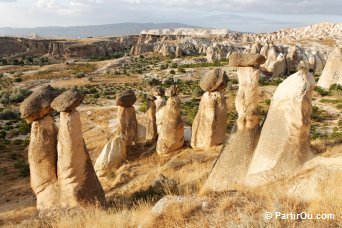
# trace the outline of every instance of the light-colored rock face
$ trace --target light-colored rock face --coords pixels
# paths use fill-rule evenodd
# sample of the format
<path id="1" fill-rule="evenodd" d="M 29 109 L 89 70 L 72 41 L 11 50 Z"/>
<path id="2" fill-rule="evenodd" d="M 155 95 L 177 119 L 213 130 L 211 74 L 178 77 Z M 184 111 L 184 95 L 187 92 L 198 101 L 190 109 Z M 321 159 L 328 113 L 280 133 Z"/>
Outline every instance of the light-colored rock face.
<path id="1" fill-rule="evenodd" d="M 274 180 L 281 176 L 286 175 L 292 172 L 306 160 L 310 154 L 309 147 L 309 139 L 311 104 L 312 93 L 315 83 L 313 76 L 306 71 L 302 70 L 290 76 L 279 85 L 273 96 L 269 111 L 262 130 L 259 141 L 248 170 L 248 175 L 246 179 L 246 184 L 251 185 L 260 185 Z"/>
<path id="2" fill-rule="evenodd" d="M 163 121 L 163 119 L 165 108 L 166 105 L 162 106 L 156 113 L 156 118 L 157 132 L 159 136 L 161 128 Z"/>
<path id="3" fill-rule="evenodd" d="M 214 191 L 227 191 L 236 189 L 236 185 L 242 183 L 246 174 L 254 151 L 259 139 L 260 132 L 259 121 L 259 117 L 257 109 L 258 103 L 258 82 L 260 71 L 257 69 L 250 67 L 240 67 L 237 72 L 239 81 L 239 89 L 236 97 L 235 104 L 239 117 L 228 138 L 212 170 L 201 191 L 203 192 Z"/>
<path id="4" fill-rule="evenodd" d="M 164 97 L 160 96 L 156 96 L 156 100 L 154 101 L 156 105 L 156 112 L 158 112 L 162 107 L 166 105 L 166 101 Z"/>
<path id="5" fill-rule="evenodd" d="M 192 133 L 191 146 L 194 148 L 201 148 L 203 149 L 222 144 L 224 142 L 226 129 L 227 119 L 227 113 L 226 100 L 224 94 L 219 91 L 214 92 L 207 92 L 202 96 L 198 111 L 193 123 L 192 128 Z"/>
<path id="6" fill-rule="evenodd" d="M 76 111 L 72 111 L 71 113 L 63 112 L 60 113 L 60 128 L 58 134 L 58 144 L 57 148 L 58 152 L 57 167 L 58 182 L 61 190 L 61 205 L 64 207 L 74 207 L 79 205 L 94 204 L 99 203 L 104 206 L 105 202 L 105 199 L 102 187 L 97 177 L 86 147 L 84 143 L 80 118 L 80 114 Z"/>
<path id="7" fill-rule="evenodd" d="M 162 120 L 162 123 L 157 143 L 157 153 L 161 155 L 167 154 L 179 149 L 183 146 L 184 142 L 184 125 L 180 113 L 180 100 L 178 96 L 174 96 L 169 98 L 165 107 L 163 111 L 164 112 Z"/>
<path id="8" fill-rule="evenodd" d="M 335 84 L 339 84 L 342 85 L 342 50 L 341 48 L 337 48 L 336 50 L 329 55 L 328 59 L 324 68 L 317 84 L 319 86 L 326 89 L 329 89 L 331 85 Z"/>
<path id="9" fill-rule="evenodd" d="M 286 71 L 286 61 L 285 57 L 281 52 L 274 61 L 269 61 L 267 66 L 266 67 L 267 70 L 272 73 L 272 76 L 275 77 L 281 76 L 285 75 Z"/>
<path id="10" fill-rule="evenodd" d="M 37 210 L 51 209 L 59 205 L 59 190 L 57 184 L 57 175 L 56 171 L 57 165 L 57 128 L 51 116 L 46 116 L 41 119 L 32 123 L 31 130 L 31 138 L 28 151 L 28 157 L 30 169 L 30 176 L 31 186 L 37 198 Z"/>
<path id="11" fill-rule="evenodd" d="M 336 196 L 341 194 L 338 192 L 330 192 L 333 190 L 338 191 L 337 187 L 333 189 L 329 189 L 329 187 L 334 186 L 338 183 L 342 173 L 342 157 L 325 157 L 319 156 L 304 163 L 303 167 L 294 174 L 286 183 L 287 189 L 286 193 L 290 196 L 301 200 L 306 201 L 321 199 L 326 199 L 329 197 L 333 197 L 335 193 Z"/>
<path id="12" fill-rule="evenodd" d="M 121 135 L 122 136 L 118 136 L 114 139 L 109 141 L 104 147 L 102 151 L 96 161 L 94 166 L 96 173 L 98 177 L 105 177 L 108 173 L 110 171 L 118 168 L 126 157 L 126 145 L 125 136 Z"/>
<path id="13" fill-rule="evenodd" d="M 238 113 L 237 130 L 252 129 L 259 124 L 259 115 L 257 109 L 259 93 L 258 84 L 260 71 L 252 67 L 240 67 L 237 72 L 238 76 L 239 84 L 239 89 L 236 97 L 235 104 L 236 109 Z"/>
<path id="14" fill-rule="evenodd" d="M 157 132 L 156 113 L 156 105 L 154 101 L 153 100 L 149 100 L 148 102 L 148 106 L 146 114 L 147 115 L 146 130 L 146 142 L 151 142 L 157 139 Z"/>
<path id="15" fill-rule="evenodd" d="M 131 145 L 134 143 L 136 143 L 137 137 L 138 124 L 135 110 L 133 106 L 129 107 L 128 108 L 119 106 L 118 109 L 118 120 L 119 124 L 118 133 L 123 135 L 127 138 L 127 142 L 126 140 L 127 145 Z"/>

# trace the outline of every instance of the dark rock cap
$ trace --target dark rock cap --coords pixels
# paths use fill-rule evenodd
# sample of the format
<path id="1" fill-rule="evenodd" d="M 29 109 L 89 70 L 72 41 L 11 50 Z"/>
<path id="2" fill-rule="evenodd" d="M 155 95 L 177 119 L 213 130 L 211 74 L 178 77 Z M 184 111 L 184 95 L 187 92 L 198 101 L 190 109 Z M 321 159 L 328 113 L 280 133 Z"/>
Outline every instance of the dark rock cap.
<path id="1" fill-rule="evenodd" d="M 64 92 L 54 99 L 52 103 L 51 102 L 51 107 L 55 110 L 59 112 L 70 112 L 74 110 L 75 108 L 81 104 L 85 96 L 78 91 L 74 89 L 71 89 Z"/>
<path id="2" fill-rule="evenodd" d="M 46 85 L 41 87 L 37 89 L 28 97 L 21 103 L 20 107 L 21 117 L 25 119 L 29 123 L 33 122 L 33 121 L 41 119 L 51 111 L 51 102 L 58 96 L 60 92 L 49 85 Z"/>
<path id="3" fill-rule="evenodd" d="M 225 71 L 219 68 L 215 68 L 215 69 L 208 71 L 202 78 L 200 82 L 200 87 L 204 90 L 209 92 L 218 91 L 224 89 L 227 85 L 228 81 L 228 77 Z"/>
<path id="4" fill-rule="evenodd" d="M 165 90 L 161 87 L 156 87 L 155 89 L 154 87 L 153 94 L 156 96 L 164 96 L 165 94 Z"/>
<path id="5" fill-rule="evenodd" d="M 120 93 L 117 98 L 117 105 L 119 106 L 126 107 L 130 107 L 135 103 L 137 99 L 135 94 L 133 90 L 129 89 L 130 90 L 126 90 Z"/>
<path id="6" fill-rule="evenodd" d="M 262 64 L 265 63 L 266 59 L 263 55 L 259 54 L 252 53 L 242 54 L 234 52 L 229 57 L 229 66 L 234 67 L 258 67 Z"/>

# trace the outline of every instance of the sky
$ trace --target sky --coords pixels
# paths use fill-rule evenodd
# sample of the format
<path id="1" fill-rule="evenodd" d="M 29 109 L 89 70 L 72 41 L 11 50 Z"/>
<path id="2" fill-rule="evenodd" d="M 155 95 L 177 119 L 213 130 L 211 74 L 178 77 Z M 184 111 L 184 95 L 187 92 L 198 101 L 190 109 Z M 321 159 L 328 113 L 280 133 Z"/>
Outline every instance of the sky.
<path id="1" fill-rule="evenodd" d="M 157 23 L 176 22 L 204 27 L 217 28 L 226 28 L 231 30 L 249 32 L 269 32 L 276 31 L 281 28 L 296 27 L 302 27 L 311 24 L 322 22 L 342 22 L 342 0 L 222 0 L 0 0 L 0 27 L 22 27 L 59 26 L 92 25 L 131 22 L 152 22 Z"/>

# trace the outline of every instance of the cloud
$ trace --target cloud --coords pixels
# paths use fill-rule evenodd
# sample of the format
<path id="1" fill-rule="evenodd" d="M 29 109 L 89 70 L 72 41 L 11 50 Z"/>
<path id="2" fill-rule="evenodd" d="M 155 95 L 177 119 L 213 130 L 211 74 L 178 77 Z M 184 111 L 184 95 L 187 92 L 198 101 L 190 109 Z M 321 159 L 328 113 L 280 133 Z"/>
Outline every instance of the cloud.
<path id="1" fill-rule="evenodd" d="M 17 0 L 0 0 L 0 3 L 13 3 L 17 2 Z"/>

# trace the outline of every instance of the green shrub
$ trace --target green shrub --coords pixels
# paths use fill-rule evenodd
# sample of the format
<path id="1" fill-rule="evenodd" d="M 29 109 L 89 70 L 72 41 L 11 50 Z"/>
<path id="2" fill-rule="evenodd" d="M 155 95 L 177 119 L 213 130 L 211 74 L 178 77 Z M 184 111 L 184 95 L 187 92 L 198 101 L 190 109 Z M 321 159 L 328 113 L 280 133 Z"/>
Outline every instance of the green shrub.
<path id="1" fill-rule="evenodd" d="M 5 110 L 0 111 L 0 120 L 15 120 L 20 118 L 20 114 L 18 112 L 7 109 L 3 109 Z"/>
<path id="2" fill-rule="evenodd" d="M 175 70 L 172 69 L 172 71 L 171 69 L 169 73 L 173 75 L 176 73 Z"/>
<path id="3" fill-rule="evenodd" d="M 325 96 L 330 95 L 330 91 L 324 89 L 318 86 L 317 85 L 314 89 L 314 91 L 315 91 L 321 95 L 321 96 Z"/>

